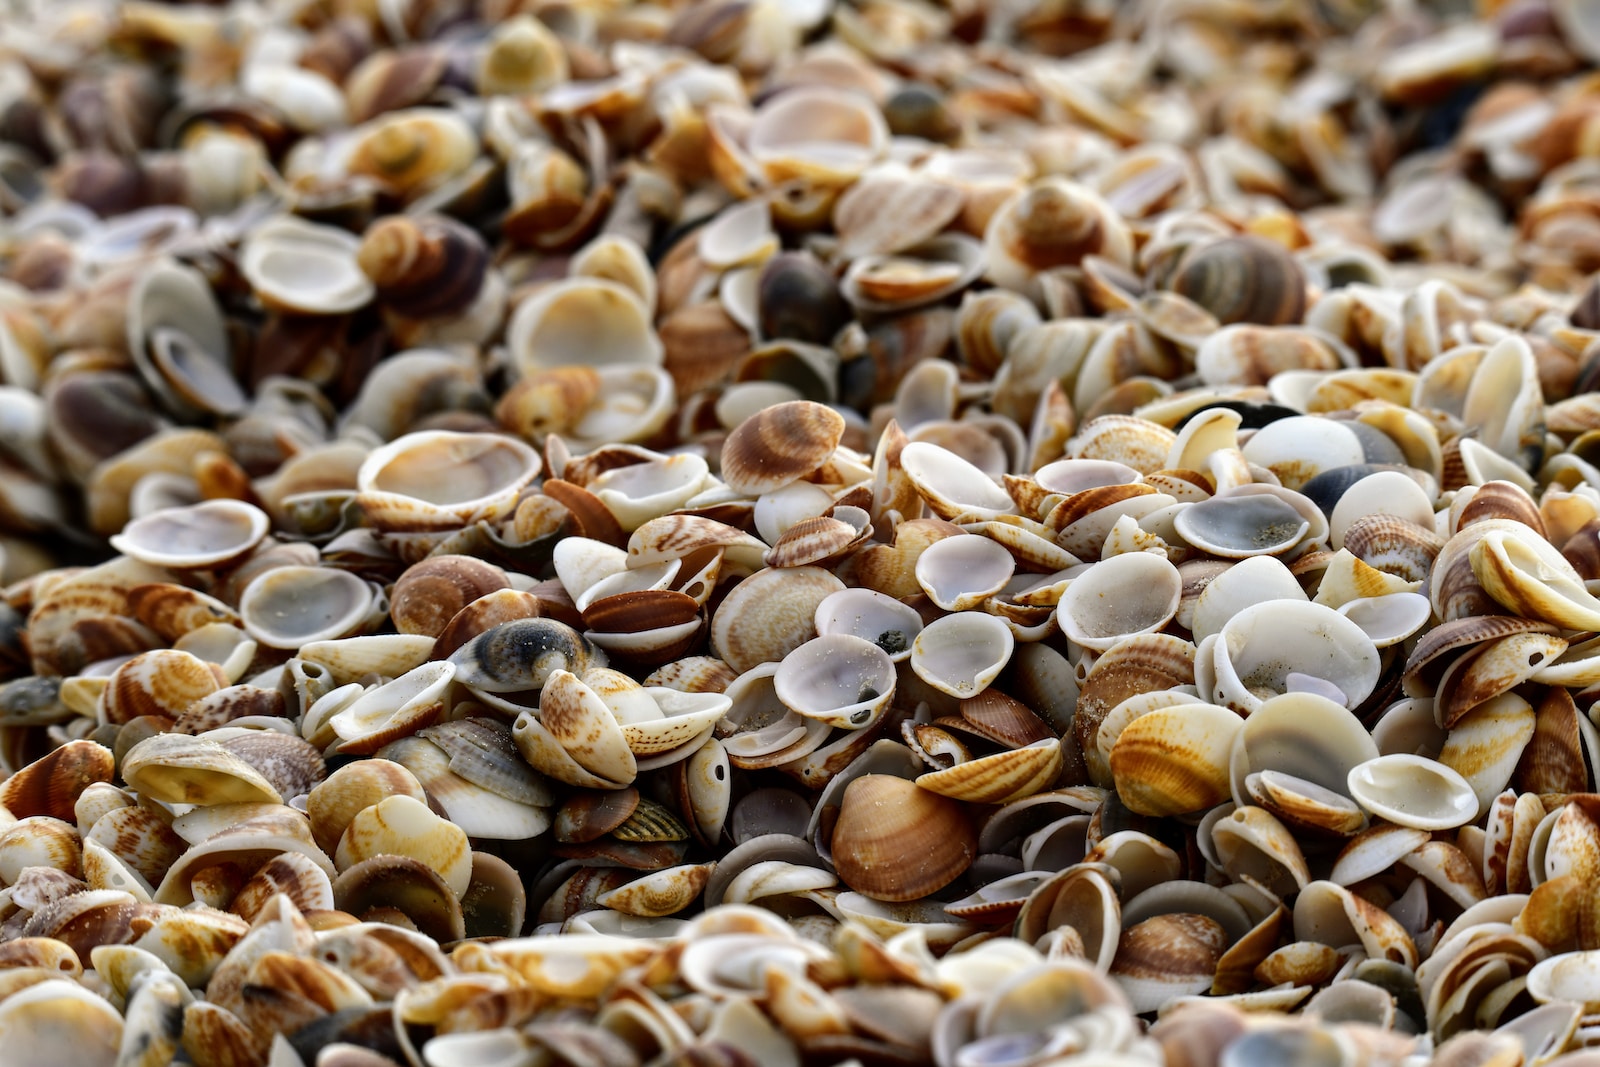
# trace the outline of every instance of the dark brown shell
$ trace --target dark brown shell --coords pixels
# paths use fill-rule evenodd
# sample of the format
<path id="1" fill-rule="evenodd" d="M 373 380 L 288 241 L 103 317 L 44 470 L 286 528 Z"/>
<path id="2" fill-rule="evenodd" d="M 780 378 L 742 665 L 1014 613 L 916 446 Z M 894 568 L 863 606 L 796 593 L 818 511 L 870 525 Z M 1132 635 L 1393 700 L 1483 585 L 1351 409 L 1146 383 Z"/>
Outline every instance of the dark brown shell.
<path id="1" fill-rule="evenodd" d="M 1201 246 L 1188 253 L 1172 284 L 1173 290 L 1204 307 L 1224 325 L 1243 322 L 1267 325 L 1298 324 L 1306 313 L 1305 274 L 1288 250 L 1275 242 L 1253 236 L 1227 238 Z"/>
<path id="2" fill-rule="evenodd" d="M 366 231 L 358 252 L 358 264 L 376 286 L 378 298 L 409 318 L 429 318 L 461 314 L 479 295 L 489 263 L 489 251 L 479 234 L 447 216 L 405 216 L 384 217 Z"/>
<path id="3" fill-rule="evenodd" d="M 173 732 L 195 735 L 224 726 L 238 718 L 259 716 L 285 717 L 287 705 L 280 690 L 242 684 L 224 688 L 196 701 L 174 721 Z"/>
<path id="4" fill-rule="evenodd" d="M 557 811 L 553 823 L 555 840 L 564 843 L 584 843 L 598 839 L 625 823 L 638 806 L 640 798 L 637 789 L 631 786 L 620 790 L 608 791 L 579 791 L 566 800 Z"/>
<path id="5" fill-rule="evenodd" d="M 727 314 L 718 300 L 706 300 L 676 309 L 661 321 L 658 332 L 664 351 L 664 367 L 671 376 L 680 395 L 685 396 L 726 383 L 753 346 L 747 332 Z"/>
<path id="6" fill-rule="evenodd" d="M 728 435 L 721 452 L 721 473 L 724 480 L 734 491 L 756 495 L 777 489 L 816 470 L 832 455 L 844 432 L 845 424 L 843 417 L 824 405 L 810 401 L 798 400 L 772 406 L 746 419 Z"/>
<path id="7" fill-rule="evenodd" d="M 686 594 L 672 590 L 639 590 L 602 597 L 589 605 L 583 613 L 584 622 L 590 629 L 604 633 L 637 633 L 685 624 L 699 616 L 699 604 Z"/>

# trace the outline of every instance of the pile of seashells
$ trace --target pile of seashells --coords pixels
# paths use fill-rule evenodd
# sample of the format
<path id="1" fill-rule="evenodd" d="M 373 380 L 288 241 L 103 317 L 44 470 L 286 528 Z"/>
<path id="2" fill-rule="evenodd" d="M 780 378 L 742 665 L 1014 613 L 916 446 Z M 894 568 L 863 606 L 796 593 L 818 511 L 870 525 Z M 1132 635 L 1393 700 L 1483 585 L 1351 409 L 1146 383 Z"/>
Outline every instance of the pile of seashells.
<path id="1" fill-rule="evenodd" d="M 78 1067 L 814 1067 L 1422 1067 L 1600 1065 L 1600 41 L 1594 0 L 249 0 L 214 6 L 102 0 L 11 0 L 0 39 L 0 1063 Z"/>

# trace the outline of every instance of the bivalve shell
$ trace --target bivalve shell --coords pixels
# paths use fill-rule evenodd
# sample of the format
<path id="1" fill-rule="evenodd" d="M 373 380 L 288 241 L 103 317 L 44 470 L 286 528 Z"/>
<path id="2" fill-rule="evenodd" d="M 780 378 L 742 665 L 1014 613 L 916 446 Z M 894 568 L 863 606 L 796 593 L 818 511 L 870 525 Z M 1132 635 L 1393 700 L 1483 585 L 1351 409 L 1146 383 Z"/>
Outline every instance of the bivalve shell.
<path id="1" fill-rule="evenodd" d="M 1478 799 L 1470 784 L 1457 772 L 1437 761 L 1421 756 L 1401 753 L 1378 757 L 1349 770 L 1349 794 L 1369 812 L 1399 825 L 1428 830 L 1454 829 L 1473 820 L 1478 814 Z"/>
<path id="2" fill-rule="evenodd" d="M 970 866 L 976 854 L 976 833 L 962 804 L 919 787 L 906 779 L 871 773 L 851 781 L 844 791 L 832 837 L 832 853 L 840 878 L 853 889 L 876 900 L 907 901 L 922 898 L 955 880 Z"/>

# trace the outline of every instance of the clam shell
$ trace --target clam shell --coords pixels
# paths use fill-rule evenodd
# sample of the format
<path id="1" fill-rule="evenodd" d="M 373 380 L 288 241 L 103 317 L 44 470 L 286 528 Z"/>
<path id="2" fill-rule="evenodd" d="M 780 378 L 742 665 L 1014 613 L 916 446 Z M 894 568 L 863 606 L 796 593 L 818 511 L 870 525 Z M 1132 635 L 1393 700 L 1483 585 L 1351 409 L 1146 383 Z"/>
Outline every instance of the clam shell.
<path id="1" fill-rule="evenodd" d="M 369 584 L 348 571 L 306 566 L 283 566 L 262 573 L 246 586 L 239 602 L 240 616 L 249 635 L 269 648 L 296 649 L 308 643 L 346 636 L 364 624 L 373 606 L 374 594 Z"/>
<path id="2" fill-rule="evenodd" d="M 240 253 L 240 268 L 258 298 L 272 307 L 292 313 L 329 315 L 352 311 L 370 302 L 376 292 L 372 283 L 356 262 L 360 241 L 344 231 L 283 216 L 260 225 L 250 232 Z"/>
<path id="3" fill-rule="evenodd" d="M 846 588 L 844 582 L 816 566 L 761 570 L 741 581 L 728 593 L 712 617 L 710 635 L 712 648 L 731 668 L 742 673 L 761 663 L 779 661 L 812 637 L 817 608 L 825 598 Z"/>
<path id="4" fill-rule="evenodd" d="M 982 692 L 999 674 L 1010 660 L 1015 641 L 1008 626 L 996 616 L 968 611 L 954 613 L 937 620 L 923 629 L 913 641 L 909 663 L 918 677 L 940 691 L 961 698 L 972 697 Z"/>
<path id="5" fill-rule="evenodd" d="M 976 834 L 959 802 L 919 788 L 903 778 L 871 774 L 853 780 L 845 789 L 832 837 L 833 862 L 844 884 L 876 900 L 907 901 L 922 898 L 961 876 L 976 855 Z"/>
<path id="6" fill-rule="evenodd" d="M 729 435 L 723 446 L 721 462 L 722 477 L 731 488 L 739 492 L 756 495 L 774 490 L 815 470 L 834 452 L 845 429 L 843 418 L 825 406 L 809 401 L 798 400 L 772 406 L 742 421 Z"/>
<path id="7" fill-rule="evenodd" d="M 772 679 L 777 697 L 788 707 L 802 715 L 851 731 L 872 725 L 893 698 L 895 686 L 895 669 L 887 652 L 872 642 L 844 634 L 813 638 L 784 657 Z"/>
<path id="8" fill-rule="evenodd" d="M 915 785 L 923 789 L 969 803 L 1004 804 L 1035 794 L 1052 785 L 1060 773 L 1063 764 L 1060 739 L 1049 738 L 987 756 L 982 756 L 919 776 Z"/>
<path id="9" fill-rule="evenodd" d="M 357 500 L 371 523 L 385 531 L 410 532 L 451 529 L 481 521 L 497 521 L 511 514 L 521 491 L 542 471 L 538 453 L 521 441 L 497 434 L 481 434 L 434 430 L 407 434 L 372 452 L 357 472 Z"/>
<path id="10" fill-rule="evenodd" d="M 1001 545 L 985 537 L 969 535 L 945 538 L 930 545 L 916 559 L 915 572 L 918 583 L 934 603 L 947 611 L 963 611 L 979 606 L 985 599 L 1001 590 L 1013 575 L 1014 561 L 1010 553 Z"/>
<path id="11" fill-rule="evenodd" d="M 121 759 L 121 773 L 130 788 L 152 799 L 170 803 L 209 804 L 249 802 L 281 803 L 281 795 L 258 771 L 214 741 L 183 735 L 167 734 L 147 738 L 136 745 Z"/>
<path id="12" fill-rule="evenodd" d="M 456 826 L 434 814 L 421 802 L 409 796 L 398 795 L 388 797 L 356 813 L 341 837 L 336 852 L 336 862 L 342 874 L 365 860 L 386 853 L 417 860 L 438 874 L 458 900 L 467 891 L 471 874 L 471 854 L 466 834 Z"/>
<path id="13" fill-rule="evenodd" d="M 455 664 L 448 661 L 435 661 L 420 665 L 390 682 L 375 686 L 328 719 L 326 724 L 341 740 L 338 750 L 342 753 L 370 755 L 397 738 L 408 736 L 436 721 L 443 713 L 446 693 L 457 672 Z"/>
<path id="14" fill-rule="evenodd" d="M 885 651 L 893 662 L 902 662 L 910 657 L 913 642 L 923 627 L 921 616 L 911 607 L 889 596 L 871 589 L 858 588 L 842 590 L 829 595 L 818 604 L 814 625 L 819 635 L 841 634 L 862 638 L 872 642 Z"/>
<path id="15" fill-rule="evenodd" d="M 1096 563 L 1069 584 L 1056 611 L 1064 635 L 1081 646 L 1103 652 L 1130 635 L 1155 632 L 1167 624 L 1177 612 L 1182 590 L 1182 580 L 1175 566 L 1164 557 L 1142 552 L 1122 554 Z"/>
<path id="16" fill-rule="evenodd" d="M 1350 794 L 1366 811 L 1400 825 L 1429 830 L 1455 828 L 1473 820 L 1478 813 L 1478 799 L 1471 786 L 1459 773 L 1437 761 L 1414 755 L 1395 754 L 1376 758 L 1351 769 L 1347 786 Z"/>
<path id="17" fill-rule="evenodd" d="M 1234 712 L 1210 704 L 1187 704 L 1153 710 L 1133 720 L 1118 735 L 1109 755 L 1109 767 L 1120 797 L 1131 810 L 1146 815 L 1172 815 L 1207 809 L 1229 798 L 1229 759 L 1243 722 Z"/>
<path id="18" fill-rule="evenodd" d="M 232 500 L 212 500 L 185 507 L 164 509 L 141 516 L 124 527 L 121 533 L 111 538 L 112 546 L 124 554 L 156 566 L 183 568 L 207 567 L 225 563 L 250 551 L 268 533 L 270 521 L 264 512 L 250 504 Z"/>

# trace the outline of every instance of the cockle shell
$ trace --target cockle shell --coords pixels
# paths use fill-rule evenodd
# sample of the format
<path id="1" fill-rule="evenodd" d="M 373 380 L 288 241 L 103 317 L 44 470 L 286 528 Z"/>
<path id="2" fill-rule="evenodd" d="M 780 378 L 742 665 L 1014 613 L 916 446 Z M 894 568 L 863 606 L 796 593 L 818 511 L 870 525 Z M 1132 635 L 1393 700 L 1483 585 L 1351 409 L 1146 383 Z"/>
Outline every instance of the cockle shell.
<path id="1" fill-rule="evenodd" d="M 976 836 L 960 803 L 921 789 L 904 779 L 882 775 L 868 775 L 852 781 L 844 790 L 838 820 L 834 826 L 832 847 L 841 880 L 854 889 L 876 899 L 892 901 L 918 899 L 958 878 L 975 856 Z"/>

